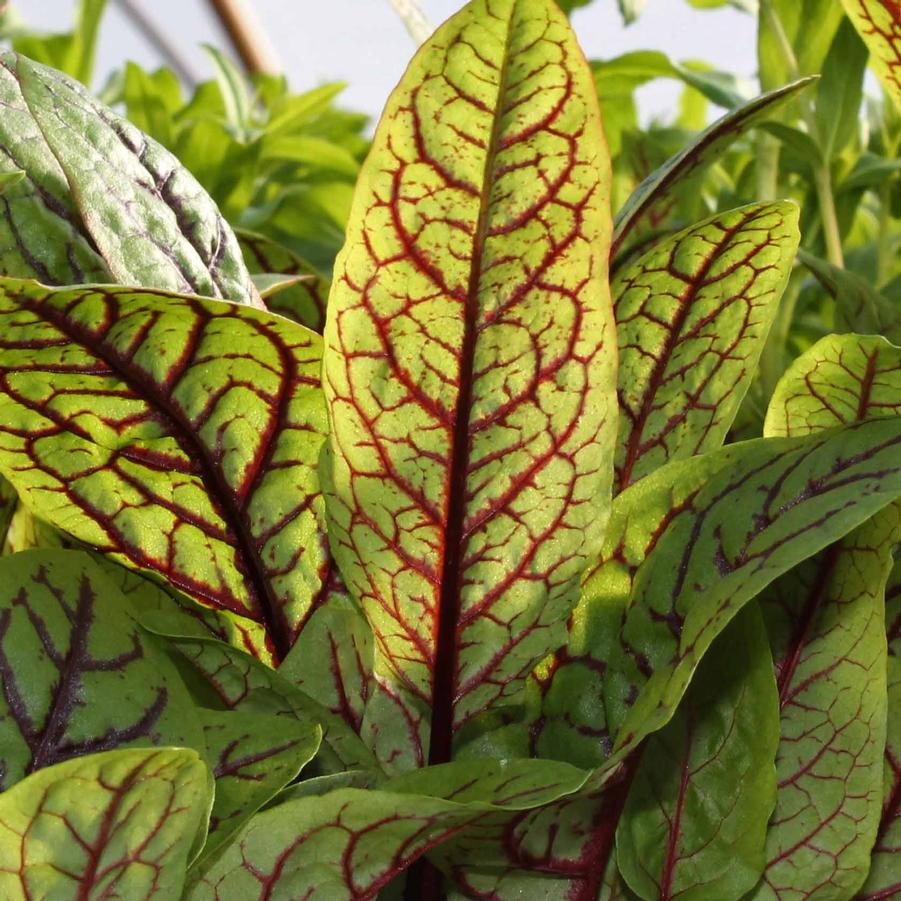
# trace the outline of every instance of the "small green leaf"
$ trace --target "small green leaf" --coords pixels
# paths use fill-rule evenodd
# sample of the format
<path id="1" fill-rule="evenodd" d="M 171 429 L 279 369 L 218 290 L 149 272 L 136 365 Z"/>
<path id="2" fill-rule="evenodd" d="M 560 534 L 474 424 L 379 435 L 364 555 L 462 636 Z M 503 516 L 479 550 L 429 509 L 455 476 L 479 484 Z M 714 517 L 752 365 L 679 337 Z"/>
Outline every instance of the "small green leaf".
<path id="1" fill-rule="evenodd" d="M 621 15 L 625 24 L 628 25 L 636 21 L 647 6 L 648 0 L 617 0 Z"/>
<path id="2" fill-rule="evenodd" d="M 867 48 L 849 21 L 844 19 L 837 32 L 824 63 L 822 75 L 817 88 L 816 115 L 819 143 L 823 158 L 828 161 L 841 152 L 861 127 L 861 116 L 860 109 L 863 98 L 863 82 L 868 56 Z"/>
<path id="3" fill-rule="evenodd" d="M 219 49 L 209 44 L 204 44 L 203 48 L 212 60 L 217 84 L 218 84 L 225 108 L 226 120 L 240 139 L 246 139 L 252 126 L 252 114 L 253 104 L 250 87 L 243 74 L 231 60 Z"/>
<path id="4" fill-rule="evenodd" d="M 773 764 L 779 740 L 778 700 L 768 639 L 758 608 L 753 604 L 745 607 L 714 643 L 702 661 L 673 719 L 644 746 L 617 831 L 617 860 L 628 885 L 644 899 L 677 898 L 687 901 L 717 901 L 742 897 L 756 884 L 763 869 L 766 828 L 776 795 L 776 782 Z"/>
<path id="5" fill-rule="evenodd" d="M 35 898 L 122 898 L 165 901 L 180 897 L 192 848 L 209 814 L 212 784 L 207 770 L 195 752 L 184 749 L 112 751 L 72 760 L 35 773 L 0 796 L 0 895 L 9 901 L 28 901 Z"/>

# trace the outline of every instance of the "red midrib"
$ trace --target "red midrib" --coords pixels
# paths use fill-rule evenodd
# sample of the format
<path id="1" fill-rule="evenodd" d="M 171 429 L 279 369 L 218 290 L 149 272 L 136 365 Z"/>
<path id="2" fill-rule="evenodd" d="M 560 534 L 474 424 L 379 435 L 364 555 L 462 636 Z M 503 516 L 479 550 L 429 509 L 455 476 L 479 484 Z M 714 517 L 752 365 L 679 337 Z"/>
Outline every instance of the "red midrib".
<path id="1" fill-rule="evenodd" d="M 689 780 L 689 759 L 693 734 L 694 722 L 693 710 L 689 705 L 687 713 L 685 756 L 682 761 L 679 791 L 672 822 L 668 838 L 666 855 L 660 885 L 660 901 L 669 901 L 672 897 L 672 890 L 674 874 L 678 853 L 678 847 L 681 830 L 681 820 L 684 809 Z"/>
<path id="2" fill-rule="evenodd" d="M 497 100 L 490 139 L 486 153 L 478 219 L 473 241 L 472 258 L 464 310 L 464 331 L 460 360 L 460 386 L 454 423 L 453 440 L 450 462 L 448 516 L 444 539 L 444 557 L 441 577 L 433 683 L 429 757 L 429 765 L 441 764 L 451 760 L 458 665 L 458 629 L 462 581 L 463 527 L 466 510 L 466 491 L 470 449 L 470 420 L 479 294 L 485 241 L 488 234 L 492 178 L 499 149 L 502 101 L 505 94 L 511 43 L 517 6 L 515 1 L 511 7 L 498 80 Z"/>

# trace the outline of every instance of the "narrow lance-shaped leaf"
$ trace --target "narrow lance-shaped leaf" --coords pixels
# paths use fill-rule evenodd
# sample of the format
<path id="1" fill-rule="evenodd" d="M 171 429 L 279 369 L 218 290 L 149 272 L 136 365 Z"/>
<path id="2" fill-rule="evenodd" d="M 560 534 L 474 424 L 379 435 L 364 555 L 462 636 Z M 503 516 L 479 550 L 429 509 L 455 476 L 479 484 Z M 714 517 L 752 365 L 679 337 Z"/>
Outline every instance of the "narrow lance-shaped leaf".
<path id="1" fill-rule="evenodd" d="M 284 657 L 309 613 L 328 590 L 331 567 L 320 524 L 323 511 L 315 465 L 325 429 L 325 412 L 319 388 L 320 338 L 279 317 L 242 306 L 151 291 L 76 289 L 52 292 L 30 283 L 10 280 L 0 285 L 0 467 L 32 510 L 58 528 L 132 566 L 154 570 L 186 594 L 237 619 L 250 649 L 263 656 Z"/>
<path id="2" fill-rule="evenodd" d="M 669 460 L 701 453 L 720 447 L 751 381 L 792 265 L 799 239 L 796 206 L 786 203 L 749 206 L 719 215 L 663 241 L 619 272 L 612 286 L 620 350 L 619 395 L 621 416 L 616 461 L 617 484 L 621 490 Z"/>
<path id="3" fill-rule="evenodd" d="M 887 92 L 897 105 L 901 109 L 901 2 L 897 0 L 841 0 L 846 12 L 870 50 L 873 65 Z"/>
<path id="4" fill-rule="evenodd" d="M 804 78 L 763 95 L 728 113 L 699 135 L 695 141 L 655 171 L 636 188 L 615 218 L 611 257 L 616 255 L 628 237 L 657 204 L 666 202 L 673 192 L 700 169 L 717 158 L 729 145 L 746 131 L 773 114 L 814 82 L 815 78 Z"/>
<path id="5" fill-rule="evenodd" d="M 240 229 L 237 234 L 250 273 L 271 273 L 289 276 L 303 276 L 304 280 L 275 294 L 267 300 L 267 308 L 320 333 L 324 327 L 327 300 L 331 284 L 309 264 L 288 249 L 261 235 Z"/>
<path id="6" fill-rule="evenodd" d="M 361 177 L 329 302 L 324 373 L 331 423 L 326 469 L 332 547 L 346 582 L 371 621 L 381 653 L 421 714 L 431 708 L 431 761 L 448 760 L 453 731 L 498 698 L 515 696 L 532 664 L 562 639 L 566 615 L 576 599 L 580 570 L 598 547 L 607 509 L 615 414 L 615 347 L 606 276 L 608 240 L 608 164 L 590 73 L 565 18 L 550 0 L 476 0 L 447 22 L 420 51 L 387 106 Z"/>
<path id="7" fill-rule="evenodd" d="M 65 175 L 44 139 L 21 93 L 12 56 L 0 57 L 0 101 L 3 105 L 3 115 L 0 119 L 0 171 L 5 175 L 23 173 L 22 177 L 0 191 L 0 274 L 18 277 L 34 277 L 46 284 L 70 284 L 82 282 L 107 282 L 112 278 L 83 224 L 71 197 Z"/>
<path id="8" fill-rule="evenodd" d="M 25 775 L 68 759 L 118 747 L 167 744 L 203 748 L 203 737 L 189 697 L 175 669 L 153 639 L 140 629 L 124 597 L 87 554 L 67 551 L 28 551 L 0 561 L 0 789 L 7 789 Z"/>
<path id="9" fill-rule="evenodd" d="M 180 897 L 192 848 L 209 812 L 212 792 L 208 772 L 196 752 L 185 749 L 116 750 L 72 760 L 37 772 L 0 796 L 0 895 L 9 901 L 28 901 L 35 898 L 100 898 L 125 897 L 139 901 L 167 901 Z"/>
<path id="10" fill-rule="evenodd" d="M 341 789 L 321 796 L 284 802 L 253 818 L 204 875 L 189 897 L 193 901 L 236 899 L 251 901 L 277 897 L 320 898 L 332 901 L 373 898 L 422 855 L 458 833 L 505 812 L 544 806 L 580 789 L 587 775 L 565 764 L 548 761 L 469 762 L 413 772 L 414 779 L 388 783 L 380 790 Z"/>
<path id="11" fill-rule="evenodd" d="M 114 278 L 122 283 L 185 292 L 260 306 L 234 234 L 209 196 L 170 152 L 94 99 L 74 79 L 9 52 L 2 57 L 6 70 L 14 74 L 31 115 L 66 177 L 81 219 Z"/>
<path id="12" fill-rule="evenodd" d="M 643 750 L 617 831 L 617 861 L 627 884 L 647 901 L 720 901 L 727 898 L 741 898 L 757 883 L 764 864 L 764 840 L 777 789 L 773 764 L 779 739 L 778 700 L 767 636 L 759 610 L 753 604 L 743 609 L 716 641 L 702 661 L 675 716 L 665 728 L 651 736 Z"/>
<path id="13" fill-rule="evenodd" d="M 883 594 L 893 564 L 892 549 L 901 538 L 901 504 L 895 502 L 840 541 L 776 581 L 761 597 L 778 677 L 782 735 L 777 763 L 779 785 L 776 806 L 767 836 L 767 865 L 755 898 L 780 898 L 795 893 L 837 898 L 849 897 L 862 885 L 870 865 L 870 853 L 882 814 L 886 705 L 886 649 Z M 777 384 L 767 417 L 765 433 L 805 435 L 870 416 L 896 413 L 901 405 L 901 351 L 879 337 L 844 335 L 824 338 L 794 363 Z"/>
<path id="14" fill-rule="evenodd" d="M 635 578 L 634 593 L 615 646 L 606 683 L 607 718 L 618 726 L 616 746 L 622 753 L 668 720 L 701 656 L 714 638 L 743 605 L 779 575 L 841 537 L 901 494 L 901 419 L 870 420 L 799 439 L 767 439 L 738 446 L 738 461 L 718 474 L 670 519 Z M 665 519 L 673 511 L 660 511 Z"/>
<path id="15" fill-rule="evenodd" d="M 886 592 L 886 622 L 888 637 L 888 719 L 883 771 L 883 805 L 867 879 L 858 897 L 863 901 L 875 901 L 892 897 L 901 891 L 901 714 L 901 602 L 901 561 L 896 561 Z"/>

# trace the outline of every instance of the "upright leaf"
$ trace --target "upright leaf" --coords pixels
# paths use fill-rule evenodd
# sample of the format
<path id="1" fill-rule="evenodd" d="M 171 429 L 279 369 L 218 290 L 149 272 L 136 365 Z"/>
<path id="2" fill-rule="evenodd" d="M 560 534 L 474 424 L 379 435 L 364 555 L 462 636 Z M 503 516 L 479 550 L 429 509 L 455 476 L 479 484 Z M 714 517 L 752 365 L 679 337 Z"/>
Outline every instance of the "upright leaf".
<path id="1" fill-rule="evenodd" d="M 16 77 L 28 108 L 45 141 L 64 172 L 82 220 L 110 272 L 119 282 L 220 298 L 260 306 L 241 256 L 237 240 L 210 197 L 170 152 L 92 98 L 81 85 L 58 72 L 15 55 L 3 55 L 4 67 Z"/>
<path id="2" fill-rule="evenodd" d="M 650 738 L 642 753 L 617 832 L 617 860 L 628 885 L 647 901 L 677 898 L 692 901 L 740 898 L 756 884 L 764 865 L 764 840 L 777 789 L 773 764 L 779 737 L 778 701 L 766 631 L 756 604 L 745 608 L 718 638 L 702 662 L 671 723 Z"/>
<path id="3" fill-rule="evenodd" d="M 183 749 L 113 751 L 72 760 L 35 773 L 0 796 L 0 894 L 9 901 L 27 901 L 34 898 L 128 898 L 137 901 L 167 901 L 181 896 L 191 849 L 209 811 L 212 791 L 207 771 L 195 752 Z"/>
<path id="4" fill-rule="evenodd" d="M 329 303 L 323 376 L 332 419 L 326 470 L 332 548 L 349 588 L 364 607 L 388 666 L 421 713 L 431 708 L 431 760 L 448 760 L 453 732 L 497 699 L 515 696 L 532 664 L 563 639 L 565 617 L 576 600 L 580 570 L 599 545 L 606 516 L 615 419 L 613 326 L 606 284 L 609 173 L 591 75 L 564 17 L 550 0 L 475 0 L 440 28 L 415 59 L 387 107 L 362 174 Z"/>
<path id="5" fill-rule="evenodd" d="M 657 205 L 664 204 L 673 192 L 701 169 L 718 158 L 734 141 L 748 130 L 774 114 L 784 105 L 813 83 L 814 78 L 804 78 L 760 96 L 731 111 L 706 129 L 689 145 L 648 176 L 634 191 L 615 218 L 611 257 L 615 256 L 631 233 Z"/>
<path id="6" fill-rule="evenodd" d="M 188 595 L 237 619 L 258 655 L 284 657 L 306 618 L 328 591 L 331 565 L 321 532 L 322 504 L 315 465 L 326 426 L 319 386 L 320 338 L 282 318 L 236 305 L 158 292 L 89 289 L 46 290 L 32 283 L 8 280 L 0 284 L 0 467 L 36 514 L 62 530 L 132 566 L 154 570 Z"/>
<path id="7" fill-rule="evenodd" d="M 167 744 L 203 748 L 203 739 L 192 704 L 173 666 L 151 637 L 142 632 L 121 593 L 85 553 L 59 551 L 27 551 L 0 561 L 0 789 L 5 790 L 28 773 L 76 757 L 118 747 Z"/>
<path id="8" fill-rule="evenodd" d="M 887 92 L 897 105 L 901 109 L 901 4 L 896 0 L 841 0 L 846 12 L 870 50 L 873 65 Z"/>
<path id="9" fill-rule="evenodd" d="M 719 215 L 663 241 L 618 273 L 612 287 L 620 350 L 619 395 L 621 416 L 616 461 L 617 484 L 620 490 L 670 460 L 701 453 L 721 446 L 756 370 L 757 363 L 791 269 L 798 243 L 797 208 L 786 203 L 749 206 Z"/>

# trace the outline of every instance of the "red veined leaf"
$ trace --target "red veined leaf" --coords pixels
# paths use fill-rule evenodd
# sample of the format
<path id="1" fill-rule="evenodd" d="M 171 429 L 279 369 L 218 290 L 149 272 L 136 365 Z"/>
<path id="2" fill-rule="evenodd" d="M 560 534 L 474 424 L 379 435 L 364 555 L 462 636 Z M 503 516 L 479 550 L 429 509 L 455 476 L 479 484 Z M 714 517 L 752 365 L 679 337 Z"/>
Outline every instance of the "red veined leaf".
<path id="1" fill-rule="evenodd" d="M 887 92 L 897 105 L 901 109 L 901 2 L 897 0 L 842 0 L 845 10 L 859 32 L 871 53 L 874 67 Z"/>
<path id="2" fill-rule="evenodd" d="M 599 545 L 608 504 L 611 448 L 615 425 L 613 329 L 606 283 L 609 172 L 591 75 L 564 17 L 549 0 L 476 0 L 447 22 L 420 51 L 389 102 L 362 173 L 329 302 L 323 375 L 332 424 L 323 479 L 328 483 L 329 538 L 344 579 L 371 621 L 380 652 L 417 720 L 431 712 L 431 762 L 449 760 L 453 733 L 489 704 L 516 696 L 533 664 L 563 639 L 565 617 L 576 600 L 580 570 Z"/>

